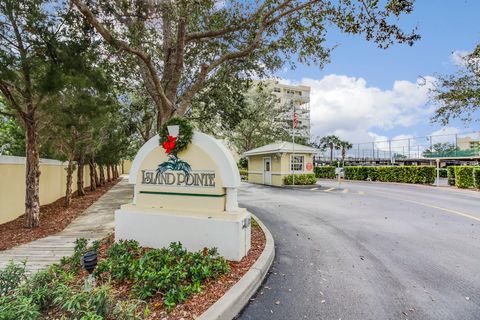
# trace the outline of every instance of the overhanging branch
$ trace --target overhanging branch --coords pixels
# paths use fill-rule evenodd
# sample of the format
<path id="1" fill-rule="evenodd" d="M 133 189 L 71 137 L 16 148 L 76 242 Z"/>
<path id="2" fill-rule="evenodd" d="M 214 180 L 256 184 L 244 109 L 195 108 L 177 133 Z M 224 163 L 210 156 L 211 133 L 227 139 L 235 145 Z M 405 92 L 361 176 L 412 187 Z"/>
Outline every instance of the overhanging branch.
<path id="1" fill-rule="evenodd" d="M 125 41 L 117 39 L 112 35 L 94 15 L 88 7 L 88 6 L 78 0 L 71 0 L 74 5 L 76 6 L 86 19 L 108 43 L 117 48 L 135 55 L 144 63 L 148 70 L 156 90 L 160 96 L 163 105 L 173 108 L 173 104 L 166 96 L 160 80 L 149 55 L 148 55 L 140 49 L 131 46 Z"/>

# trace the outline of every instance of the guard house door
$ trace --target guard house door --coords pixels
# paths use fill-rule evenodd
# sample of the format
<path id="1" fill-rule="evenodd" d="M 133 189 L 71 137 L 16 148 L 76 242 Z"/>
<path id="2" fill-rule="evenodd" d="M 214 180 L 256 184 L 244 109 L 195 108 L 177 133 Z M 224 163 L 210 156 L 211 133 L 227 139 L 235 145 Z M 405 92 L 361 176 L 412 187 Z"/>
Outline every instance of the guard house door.
<path id="1" fill-rule="evenodd" d="M 268 158 L 264 158 L 264 184 L 271 185 L 271 159 L 269 156 Z"/>

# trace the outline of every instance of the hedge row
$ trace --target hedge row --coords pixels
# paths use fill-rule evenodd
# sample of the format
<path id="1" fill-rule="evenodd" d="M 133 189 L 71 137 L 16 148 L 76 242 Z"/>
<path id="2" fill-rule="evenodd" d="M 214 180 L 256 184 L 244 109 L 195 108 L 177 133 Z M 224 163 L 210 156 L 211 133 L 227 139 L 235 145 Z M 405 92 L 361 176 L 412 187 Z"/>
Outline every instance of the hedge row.
<path id="1" fill-rule="evenodd" d="M 344 167 L 345 175 L 345 179 L 354 180 L 366 180 L 388 182 L 396 182 L 420 184 L 432 184 L 435 182 L 436 174 L 436 168 L 431 166 L 379 166 L 375 167 L 363 166 Z"/>
<path id="2" fill-rule="evenodd" d="M 480 168 L 478 167 L 476 168 L 474 168 L 473 173 L 474 186 L 476 189 L 480 189 Z"/>
<path id="3" fill-rule="evenodd" d="M 335 171 L 335 167 L 333 166 L 318 166 L 314 168 L 314 170 L 315 176 L 318 178 L 323 178 L 332 179 L 336 177 Z"/>
<path id="4" fill-rule="evenodd" d="M 459 188 L 473 188 L 471 187 L 480 188 L 478 187 L 479 183 L 475 184 L 476 179 L 480 179 L 478 177 L 479 173 L 477 172 L 480 168 L 479 166 L 454 166 L 453 168 L 454 172 L 455 186 Z"/>
<path id="5" fill-rule="evenodd" d="M 317 179 L 314 174 L 295 174 L 294 184 L 297 185 L 312 185 L 316 184 Z M 293 174 L 289 174 L 291 175 L 284 176 L 283 181 L 284 185 L 292 185 L 293 183 Z"/>
<path id="6" fill-rule="evenodd" d="M 454 166 L 450 166 L 448 167 L 447 168 L 447 173 L 448 183 L 450 186 L 454 186 L 455 184 L 455 170 L 454 172 L 455 167 Z"/>

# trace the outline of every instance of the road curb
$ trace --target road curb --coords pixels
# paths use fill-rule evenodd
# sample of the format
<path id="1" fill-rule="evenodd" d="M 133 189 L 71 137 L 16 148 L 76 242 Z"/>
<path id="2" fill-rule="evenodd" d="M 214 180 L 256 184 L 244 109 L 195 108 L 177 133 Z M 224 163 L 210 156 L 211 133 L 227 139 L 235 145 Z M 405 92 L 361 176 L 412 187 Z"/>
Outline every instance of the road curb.
<path id="1" fill-rule="evenodd" d="M 249 300 L 256 292 L 262 283 L 273 262 L 275 254 L 274 241 L 270 232 L 262 222 L 253 213 L 252 215 L 258 223 L 265 235 L 266 241 L 264 250 L 257 260 L 246 274 L 215 303 L 201 315 L 195 319 L 199 320 L 232 320 L 245 307 Z"/>
<path id="2" fill-rule="evenodd" d="M 453 186 L 449 186 L 445 185 L 437 187 L 436 185 L 432 184 L 416 184 L 412 183 L 392 182 L 373 181 L 361 180 L 353 180 L 343 179 L 342 182 L 355 183 L 359 184 L 364 183 L 374 185 L 393 185 L 393 186 L 397 185 L 409 186 L 419 188 L 430 188 L 440 190 L 445 190 L 453 192 L 480 196 L 480 192 L 472 188 L 466 189 L 458 188 Z M 323 181 L 331 182 L 337 179 L 329 179 L 321 178 L 317 180 L 320 184 Z"/>
<path id="3" fill-rule="evenodd" d="M 290 189 L 294 190 L 303 189 L 309 189 L 314 187 L 318 187 L 318 184 L 306 185 L 268 185 L 260 183 L 255 183 L 246 181 L 242 181 L 242 182 L 259 186 L 274 188 L 281 189 Z"/>
<path id="4" fill-rule="evenodd" d="M 299 190 L 306 189 L 310 189 L 318 186 L 317 184 L 314 184 L 310 185 L 287 185 L 281 186 L 281 188 L 286 189 Z"/>

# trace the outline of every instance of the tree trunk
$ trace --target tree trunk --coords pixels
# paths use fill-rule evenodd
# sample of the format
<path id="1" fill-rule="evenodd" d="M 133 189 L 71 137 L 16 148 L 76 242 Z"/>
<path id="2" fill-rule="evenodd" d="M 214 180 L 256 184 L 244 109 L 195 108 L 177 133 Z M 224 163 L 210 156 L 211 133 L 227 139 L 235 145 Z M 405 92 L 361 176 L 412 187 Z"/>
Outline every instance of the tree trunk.
<path id="1" fill-rule="evenodd" d="M 97 171 L 97 165 L 92 159 L 92 161 L 94 168 L 94 176 L 95 186 L 98 187 L 100 186 L 100 183 Z"/>
<path id="2" fill-rule="evenodd" d="M 104 166 L 102 165 L 99 166 L 100 176 L 100 185 L 103 186 L 105 185 L 105 179 Z"/>
<path id="3" fill-rule="evenodd" d="M 39 165 L 39 158 L 37 142 L 38 135 L 36 125 L 37 127 L 37 122 L 31 117 L 25 121 L 26 133 L 26 174 L 25 181 L 26 185 L 25 202 L 25 210 L 26 226 L 30 228 L 38 227 L 40 223 L 40 210 L 39 187 L 39 178 L 40 174 Z"/>
<path id="4" fill-rule="evenodd" d="M 92 160 L 89 160 L 89 164 L 90 178 L 90 191 L 95 191 L 96 189 L 95 172 L 95 167 Z"/>
<path id="5" fill-rule="evenodd" d="M 111 176 L 110 169 L 110 165 L 107 164 L 106 168 L 107 174 L 107 182 L 111 182 Z"/>
<path id="6" fill-rule="evenodd" d="M 333 147 L 330 147 L 330 161 L 332 164 L 333 160 Z"/>
<path id="7" fill-rule="evenodd" d="M 67 169 L 66 190 L 64 205 L 65 207 L 69 207 L 71 203 L 72 199 L 72 182 L 74 167 L 73 160 L 74 156 L 73 155 L 69 156 Z"/>
<path id="8" fill-rule="evenodd" d="M 115 176 L 115 180 L 119 178 L 119 176 L 118 165 L 115 165 L 114 168 Z"/>
<path id="9" fill-rule="evenodd" d="M 70 130 L 72 142 L 71 148 L 68 154 L 67 178 L 66 185 L 66 191 L 64 205 L 65 207 L 69 207 L 71 205 L 72 197 L 72 187 L 73 179 L 74 165 L 74 161 L 76 150 L 76 143 L 78 135 L 78 131 L 77 131 L 75 126 L 71 126 Z"/>
<path id="10" fill-rule="evenodd" d="M 84 183 L 84 155 L 80 155 L 80 156 L 77 162 L 77 167 L 78 165 L 77 172 L 77 194 L 80 196 L 85 196 Z"/>

